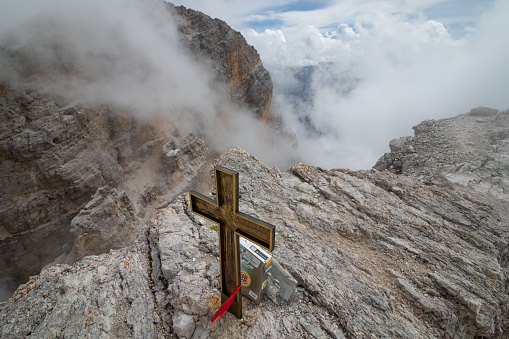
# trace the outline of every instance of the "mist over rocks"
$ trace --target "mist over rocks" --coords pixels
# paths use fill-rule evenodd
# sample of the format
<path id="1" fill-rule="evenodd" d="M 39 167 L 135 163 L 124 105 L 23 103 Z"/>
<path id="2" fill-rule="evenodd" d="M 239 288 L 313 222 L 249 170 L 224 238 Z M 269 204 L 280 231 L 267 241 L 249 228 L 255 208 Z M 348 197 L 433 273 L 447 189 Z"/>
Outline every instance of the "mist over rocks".
<path id="1" fill-rule="evenodd" d="M 205 174 L 211 156 L 238 135 L 255 140 L 265 130 L 267 145 L 276 132 L 269 126 L 272 83 L 256 52 L 242 37 L 223 22 L 215 21 L 202 13 L 178 9 L 162 1 L 129 1 L 111 1 L 109 7 L 97 1 L 74 5 L 60 1 L 61 6 L 40 8 L 37 2 L 26 14 L 26 21 L 0 32 L 0 220 L 0 300 L 6 300 L 18 286 L 47 265 L 71 264 L 85 255 L 97 254 L 129 245 L 146 218 L 153 216 L 156 209 L 166 205 L 181 193 L 209 182 Z M 102 199 L 102 205 L 94 209 L 85 207 Z M 18 15 L 13 3 L 4 9 Z M 182 32 L 202 32 L 193 37 Z M 243 131 L 241 125 L 249 126 L 249 132 Z"/>
<path id="2" fill-rule="evenodd" d="M 371 1 L 364 6 L 355 1 L 340 1 L 314 2 L 309 7 L 287 0 L 287 6 L 272 6 L 268 3 L 259 2 L 243 6 L 218 6 L 202 1 L 186 0 L 200 9 L 205 9 L 241 28 L 247 40 L 256 47 L 272 77 L 274 84 L 274 102 L 280 104 L 285 117 L 301 142 L 299 150 L 306 163 L 318 166 L 364 169 L 370 168 L 387 149 L 387 141 L 408 134 L 413 126 L 426 119 L 440 119 L 460 114 L 482 104 L 502 110 L 509 108 L 506 80 L 509 74 L 502 56 L 508 55 L 509 43 L 501 29 L 509 12 L 509 5 L 502 1 L 482 2 L 483 6 L 474 6 L 479 11 L 466 22 L 464 15 L 473 4 L 450 3 L 446 0 L 419 2 L 396 1 L 384 2 Z M 295 96 L 303 92 L 306 98 L 297 106 Z M 313 133 L 308 132 L 310 126 L 315 127 Z"/>
<path id="3" fill-rule="evenodd" d="M 100 187 L 109 186 L 127 192 L 130 210 L 128 219 L 132 221 L 150 211 L 145 201 L 156 198 L 153 187 L 159 186 L 158 195 L 166 194 L 179 183 L 177 179 L 163 186 L 165 177 L 172 174 L 162 170 L 160 150 L 164 143 L 175 136 L 168 124 L 159 124 L 160 128 L 139 121 L 113 108 L 82 105 L 60 98 L 28 90 L 20 91 L 4 86 L 5 94 L 0 100 L 2 127 L 0 174 L 3 184 L 1 188 L 0 211 L 2 234 L 0 264 L 1 278 L 12 286 L 26 281 L 30 275 L 37 274 L 41 268 L 69 251 L 76 239 L 71 232 L 71 222 L 80 210 L 98 198 L 94 196 Z M 115 217 L 116 208 L 108 208 L 110 215 L 101 209 L 101 216 L 93 219 L 104 222 L 93 226 L 99 228 L 106 226 L 108 218 Z M 102 243 L 97 250 L 102 252 L 109 250 Z M 94 252 L 84 251 L 88 255 Z"/>
<path id="4" fill-rule="evenodd" d="M 218 19 L 213 19 L 201 12 L 181 6 L 176 7 L 169 3 L 167 4 L 176 15 L 178 28 L 182 35 L 182 40 L 194 53 L 197 57 L 204 56 L 206 60 L 214 60 L 212 66 L 221 81 L 229 84 L 230 95 L 239 103 L 248 104 L 256 113 L 262 121 L 269 122 L 271 118 L 271 105 L 273 84 L 269 73 L 264 67 L 256 49 L 247 43 L 242 34 L 234 30 L 223 21 Z"/>

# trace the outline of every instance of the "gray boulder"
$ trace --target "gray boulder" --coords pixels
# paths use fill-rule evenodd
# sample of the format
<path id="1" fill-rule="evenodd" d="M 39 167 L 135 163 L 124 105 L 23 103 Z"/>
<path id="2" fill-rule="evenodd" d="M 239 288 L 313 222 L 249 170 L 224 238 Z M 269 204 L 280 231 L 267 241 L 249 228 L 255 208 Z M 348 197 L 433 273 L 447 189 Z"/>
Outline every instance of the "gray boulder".
<path id="1" fill-rule="evenodd" d="M 79 260 L 88 255 L 104 253 L 112 249 L 118 249 L 129 246 L 136 239 L 140 221 L 136 214 L 135 207 L 125 192 L 119 192 L 115 189 L 107 186 L 98 189 L 96 194 L 92 198 L 71 222 L 70 232 L 74 237 L 74 246 L 73 251 L 75 256 L 69 263 Z"/>

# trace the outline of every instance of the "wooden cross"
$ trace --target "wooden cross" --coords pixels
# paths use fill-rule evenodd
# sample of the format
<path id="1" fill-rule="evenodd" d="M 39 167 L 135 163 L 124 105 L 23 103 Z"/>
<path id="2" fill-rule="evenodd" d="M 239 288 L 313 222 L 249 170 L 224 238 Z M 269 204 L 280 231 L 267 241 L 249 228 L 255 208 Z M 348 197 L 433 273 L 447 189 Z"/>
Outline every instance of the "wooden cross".
<path id="1" fill-rule="evenodd" d="M 219 225 L 219 244 L 221 291 L 221 302 L 224 303 L 229 297 L 231 292 L 240 285 L 240 267 L 239 236 L 242 236 L 270 251 L 274 249 L 275 235 L 275 226 L 258 219 L 239 212 L 238 207 L 239 177 L 238 172 L 219 166 L 215 166 L 216 200 L 211 199 L 194 191 L 190 192 L 191 211 Z M 242 317 L 242 297 L 239 289 L 228 311 L 240 318 Z"/>

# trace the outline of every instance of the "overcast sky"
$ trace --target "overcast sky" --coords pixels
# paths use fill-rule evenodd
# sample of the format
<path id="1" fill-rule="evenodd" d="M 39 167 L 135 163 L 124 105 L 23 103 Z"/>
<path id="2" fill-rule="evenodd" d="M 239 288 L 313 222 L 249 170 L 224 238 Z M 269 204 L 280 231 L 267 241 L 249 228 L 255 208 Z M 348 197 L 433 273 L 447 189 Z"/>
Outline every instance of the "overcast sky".
<path id="1" fill-rule="evenodd" d="M 383 1 L 361 0 L 291 1 L 265 1 L 189 0 L 175 2 L 221 19 L 243 33 L 249 43 L 256 47 L 275 82 L 275 100 L 299 138 L 300 152 L 307 163 L 331 167 L 370 168 L 387 149 L 390 139 L 413 134 L 411 127 L 426 119 L 435 119 L 457 115 L 479 106 L 488 106 L 502 110 L 509 109 L 509 30 L 506 21 L 509 16 L 509 1 L 481 0 L 419 0 L 409 1 L 401 0 Z M 306 112 L 300 112 L 276 86 L 293 81 L 293 74 L 286 68 L 310 65 L 322 65 L 332 63 L 327 69 L 315 73 L 312 80 L 313 104 L 305 107 Z M 305 113 L 313 125 L 322 134 L 311 136 L 298 117 Z"/>

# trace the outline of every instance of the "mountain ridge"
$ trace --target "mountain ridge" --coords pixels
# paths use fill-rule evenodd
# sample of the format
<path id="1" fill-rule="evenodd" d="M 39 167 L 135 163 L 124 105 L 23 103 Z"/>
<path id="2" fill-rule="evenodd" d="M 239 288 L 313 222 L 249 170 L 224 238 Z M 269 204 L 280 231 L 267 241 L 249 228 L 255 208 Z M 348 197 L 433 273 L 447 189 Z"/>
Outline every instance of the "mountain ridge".
<path id="1" fill-rule="evenodd" d="M 118 336 L 122 333 L 134 337 L 223 337 L 260 336 L 360 338 L 378 337 L 407 338 L 473 338 L 477 336 L 503 338 L 508 331 L 507 284 L 509 276 L 509 246 L 508 213 L 503 200 L 468 189 L 445 179 L 424 180 L 377 170 L 352 171 L 343 169 L 327 169 L 299 164 L 284 172 L 269 167 L 241 148 L 226 151 L 215 163 L 240 172 L 240 210 L 276 225 L 276 246 L 272 256 L 298 281 L 297 292 L 289 304 L 280 305 L 266 299 L 259 306 L 246 301 L 243 322 L 228 314 L 210 325 L 214 310 L 209 307 L 208 300 L 219 291 L 219 278 L 217 234 L 207 221 L 191 214 L 187 195 L 182 195 L 161 211 L 137 238 L 136 245 L 106 254 L 87 257 L 73 266 L 58 266 L 45 270 L 20 287 L 11 301 L 2 304 L 0 313 L 3 335 L 43 334 L 50 330 L 57 335 L 73 336 L 90 335 Z M 69 302 L 76 305 L 72 316 L 61 317 L 59 310 L 68 309 Z M 22 322 L 14 320 L 27 312 L 38 321 Z M 44 296 L 57 292 L 61 295 L 50 300 Z"/>
<path id="2" fill-rule="evenodd" d="M 499 111 L 495 109 L 484 107 L 474 108 L 468 113 L 446 119 L 434 120 L 427 120 L 414 127 L 414 136 L 403 137 L 390 142 L 391 152 L 383 155 L 373 167 L 379 170 L 387 170 L 396 173 L 430 178 L 434 175 L 442 175 L 451 181 L 456 182 L 485 193 L 490 193 L 504 200 L 509 200 L 509 151 L 508 147 L 509 123 L 509 111 Z"/>

